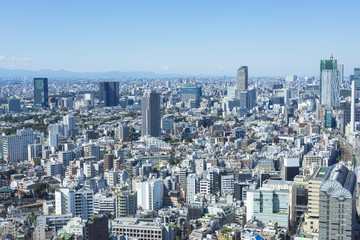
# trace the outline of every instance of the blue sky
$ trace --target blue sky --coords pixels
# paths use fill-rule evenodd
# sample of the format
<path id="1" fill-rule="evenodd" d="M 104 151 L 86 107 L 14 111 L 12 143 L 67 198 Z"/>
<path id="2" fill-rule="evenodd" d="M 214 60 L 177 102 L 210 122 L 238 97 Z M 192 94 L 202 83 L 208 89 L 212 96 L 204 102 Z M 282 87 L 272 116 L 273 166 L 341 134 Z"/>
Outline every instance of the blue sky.
<path id="1" fill-rule="evenodd" d="M 36 70 L 45 69 L 79 71 L 150 71 L 158 73 L 175 73 L 213 75 L 235 75 L 237 67 L 248 64 L 250 76 L 282 76 L 291 74 L 306 75 L 319 75 L 319 59 L 327 59 L 332 50 L 336 59 L 345 64 L 345 75 L 351 74 L 354 67 L 360 67 L 360 20 L 358 12 L 360 1 L 325 1 L 321 0 L 283 1 L 270 0 L 258 1 L 213 1 L 209 0 L 177 1 L 150 1 L 110 0 L 100 1 L 64 0 L 60 1 L 13 0 L 0 2 L 0 68 L 10 68 Z"/>

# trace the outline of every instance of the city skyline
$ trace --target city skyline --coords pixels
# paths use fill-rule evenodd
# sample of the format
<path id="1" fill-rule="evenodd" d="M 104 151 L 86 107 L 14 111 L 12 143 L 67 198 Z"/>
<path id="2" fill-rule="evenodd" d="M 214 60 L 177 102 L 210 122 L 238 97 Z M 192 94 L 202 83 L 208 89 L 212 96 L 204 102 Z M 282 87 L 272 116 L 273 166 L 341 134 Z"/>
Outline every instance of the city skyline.
<path id="1" fill-rule="evenodd" d="M 344 63 L 346 78 L 352 73 L 354 68 L 360 65 L 356 57 L 360 52 L 358 45 L 360 35 L 353 18 L 359 2 L 351 1 L 335 5 L 324 1 L 293 3 L 283 1 L 271 2 L 261 1 L 261 3 L 227 1 L 223 3 L 207 2 L 189 2 L 173 3 L 157 1 L 136 3 L 111 1 L 107 4 L 92 2 L 71 2 L 66 1 L 48 4 L 38 1 L 27 2 L 23 1 L 1 3 L 0 26 L 0 43 L 3 48 L 0 52 L 0 68 L 37 70 L 44 69 L 56 70 L 61 69 L 78 72 L 132 71 L 143 71 L 164 74 L 217 75 L 235 76 L 238 66 L 245 65 L 252 67 L 248 76 L 319 75 L 319 60 L 328 58 L 332 52 L 339 63 Z M 323 24 L 324 20 L 332 16 L 339 16 L 329 24 Z M 340 32 L 334 35 L 335 30 Z"/>

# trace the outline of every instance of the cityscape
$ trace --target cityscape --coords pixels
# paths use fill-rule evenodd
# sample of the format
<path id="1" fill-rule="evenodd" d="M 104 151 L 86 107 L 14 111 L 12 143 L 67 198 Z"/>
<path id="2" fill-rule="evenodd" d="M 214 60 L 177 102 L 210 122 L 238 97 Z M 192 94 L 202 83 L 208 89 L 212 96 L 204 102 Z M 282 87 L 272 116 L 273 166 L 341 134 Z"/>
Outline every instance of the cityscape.
<path id="1" fill-rule="evenodd" d="M 24 50 L 23 58 L 0 49 L 0 239 L 5 240 L 216 240 L 293 240 L 360 239 L 360 180 L 357 176 L 360 163 L 360 74 L 359 50 L 356 45 L 351 53 L 335 39 L 336 49 L 318 50 L 301 66 L 302 55 L 293 62 L 286 59 L 289 45 L 278 46 L 279 56 L 271 56 L 272 61 L 255 61 L 246 49 L 255 49 L 258 40 L 225 59 L 216 49 L 226 49 L 214 44 L 214 57 L 203 53 L 204 65 L 196 63 L 200 57 L 195 50 L 208 45 L 206 41 L 193 44 L 184 39 L 173 40 L 173 45 L 159 47 L 154 39 L 159 16 L 164 22 L 164 30 L 157 32 L 171 37 L 177 34 L 167 27 L 178 26 L 180 33 L 191 33 L 194 25 L 202 24 L 224 30 L 215 23 L 238 24 L 243 17 L 225 18 L 246 5 L 255 13 L 253 3 L 210 3 L 205 9 L 214 14 L 217 8 L 229 10 L 216 20 L 202 12 L 192 15 L 202 4 L 185 2 L 176 11 L 174 5 L 142 2 L 143 6 L 136 6 L 132 3 L 90 4 L 63 2 L 51 6 L 34 0 L 33 4 L 22 2 L 30 9 L 18 11 L 26 16 L 33 10 L 48 9 L 50 13 L 44 13 L 55 26 L 65 26 L 85 36 L 61 36 L 61 28 L 48 29 L 48 35 L 60 32 L 49 51 L 49 45 L 33 45 L 33 39 L 10 42 L 6 33 L 22 31 L 32 37 L 47 24 L 29 27 L 35 32 L 26 32 L 26 17 L 20 17 L 8 24 L 0 24 L 0 33 L 5 36 L 0 43 L 13 51 L 18 48 Z M 113 28 L 119 26 L 124 32 L 123 39 L 130 39 L 123 51 L 124 57 L 116 63 L 117 46 L 106 40 Z M 139 19 L 126 19 L 127 28 L 117 22 L 109 26 L 101 26 L 98 38 L 90 38 L 89 21 L 97 27 L 107 21 L 122 20 L 133 15 Z M 186 9 L 190 18 L 183 29 L 177 19 L 165 17 Z M 137 24 L 144 24 L 143 31 L 154 26 L 146 44 L 137 34 Z M 265 3 L 259 10 L 265 15 L 261 19 L 272 16 L 265 8 L 276 8 L 280 3 Z M 17 3 L 0 4 L 8 15 L 16 7 Z M 75 8 L 62 12 L 69 18 L 59 22 L 57 13 L 70 6 Z M 307 13 L 308 17 L 321 8 L 316 3 Z M 79 19 L 73 15 L 80 6 L 85 8 Z M 98 8 L 99 25 L 91 21 Z M 68 44 L 65 57 L 61 54 L 64 50 L 61 41 Z M 99 49 L 103 49 L 110 58 L 103 59 Z M 204 35 L 210 37 L 214 33 L 204 28 Z M 225 36 L 222 40 L 212 40 L 227 46 Z M 173 56 L 167 56 L 170 46 L 174 48 Z M 182 54 L 184 45 L 193 49 Z M 110 14 L 118 9 L 124 16 Z M 18 22 L 25 24 L 20 28 L 13 28 Z M 59 57 L 47 57 L 46 51 Z M 195 42 L 204 37 L 194 35 Z M 39 16 L 35 16 L 30 22 L 35 23 Z M 344 17 L 343 22 L 355 22 Z M 261 49 L 253 54 L 264 54 Z M 278 71 L 277 64 L 285 68 Z M 279 28 L 286 27 L 286 20 Z M 160 51 L 148 57 L 152 51 Z M 55 70 L 65 66 L 67 70 Z M 109 45 L 112 51 L 105 51 Z M 290 19 L 290 24 L 298 20 Z"/>

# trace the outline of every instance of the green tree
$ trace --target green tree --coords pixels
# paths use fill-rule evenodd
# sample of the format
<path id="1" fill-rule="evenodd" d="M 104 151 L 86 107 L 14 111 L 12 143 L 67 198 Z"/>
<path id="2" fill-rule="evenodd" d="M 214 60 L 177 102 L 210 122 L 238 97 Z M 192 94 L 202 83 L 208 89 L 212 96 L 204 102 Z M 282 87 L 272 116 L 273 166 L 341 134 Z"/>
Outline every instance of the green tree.
<path id="1" fill-rule="evenodd" d="M 47 183 L 43 183 L 39 182 L 40 183 L 35 183 L 33 191 L 34 193 L 34 197 L 43 198 L 45 196 L 47 196 L 50 191 L 51 185 Z"/>

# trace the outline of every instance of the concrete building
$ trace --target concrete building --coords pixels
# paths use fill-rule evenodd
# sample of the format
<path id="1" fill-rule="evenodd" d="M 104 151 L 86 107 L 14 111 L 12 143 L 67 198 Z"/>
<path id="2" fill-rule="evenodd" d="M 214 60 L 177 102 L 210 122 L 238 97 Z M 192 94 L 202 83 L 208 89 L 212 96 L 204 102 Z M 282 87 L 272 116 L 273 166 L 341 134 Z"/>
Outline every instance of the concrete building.
<path id="1" fill-rule="evenodd" d="M 160 137 L 161 135 L 161 122 L 160 101 L 160 94 L 155 91 L 145 91 L 144 95 L 142 99 L 142 135 L 144 136 L 148 135 L 154 137 Z"/>
<path id="2" fill-rule="evenodd" d="M 148 221 L 144 222 L 136 218 L 116 218 L 112 224 L 112 234 L 121 235 L 132 238 L 140 239 L 145 240 L 173 240 L 174 236 L 173 229 L 161 223 L 153 222 Z"/>
<path id="3" fill-rule="evenodd" d="M 9 162 L 23 161 L 28 159 L 28 146 L 29 144 L 33 144 L 36 137 L 33 130 L 21 129 L 22 130 L 17 130 L 16 135 L 3 136 L 2 139 L 2 149 L 1 147 L 3 159 L 8 161 Z"/>
<path id="4" fill-rule="evenodd" d="M 187 184 L 186 197 L 186 201 L 189 202 L 193 201 L 194 199 L 195 193 L 196 195 L 199 191 L 199 188 L 200 178 L 194 174 L 189 174 L 187 177 Z"/>
<path id="5" fill-rule="evenodd" d="M 355 190 L 357 182 L 356 181 L 356 174 L 349 170 L 343 164 L 334 164 L 329 170 L 325 176 L 320 187 L 319 210 L 319 240 L 332 239 L 354 239 L 355 235 L 356 216 L 356 212 L 355 208 L 356 204 L 356 195 Z"/>
<path id="6" fill-rule="evenodd" d="M 320 67 L 320 98 L 321 104 L 330 109 L 337 108 L 339 108 L 340 102 L 339 100 L 340 96 L 340 89 L 339 72 L 337 68 L 337 60 L 334 60 L 331 55 L 330 60 L 321 60 Z"/>
<path id="7" fill-rule="evenodd" d="M 240 93 L 248 89 L 248 67 L 246 66 L 242 66 L 238 69 L 237 74 L 237 98 L 240 98 Z"/>
<path id="8" fill-rule="evenodd" d="M 123 191 L 119 193 L 118 192 L 116 199 L 116 217 L 122 217 L 135 216 L 137 208 L 137 192 L 127 191 Z"/>
<path id="9" fill-rule="evenodd" d="M 93 194 L 94 196 L 93 190 L 81 189 L 76 191 L 67 187 L 63 187 L 55 191 L 55 210 L 56 214 L 71 214 L 74 216 L 82 217 L 84 219 L 88 219 L 94 215 Z"/>
<path id="10" fill-rule="evenodd" d="M 163 191 L 163 184 L 161 179 L 152 179 L 145 182 L 136 182 L 137 201 L 137 205 L 143 209 L 154 210 L 158 210 L 162 207 Z"/>

